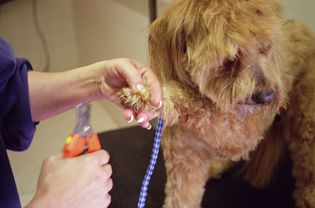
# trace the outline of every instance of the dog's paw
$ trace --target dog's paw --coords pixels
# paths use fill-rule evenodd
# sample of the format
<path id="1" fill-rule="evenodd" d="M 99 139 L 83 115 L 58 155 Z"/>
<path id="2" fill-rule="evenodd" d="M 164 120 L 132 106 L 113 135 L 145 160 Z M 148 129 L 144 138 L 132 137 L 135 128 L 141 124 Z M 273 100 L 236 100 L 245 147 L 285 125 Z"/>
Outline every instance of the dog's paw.
<path id="1" fill-rule="evenodd" d="M 130 88 L 124 88 L 120 90 L 117 94 L 121 104 L 123 106 L 126 108 L 133 110 L 135 113 L 139 113 L 143 111 L 149 110 L 153 108 L 150 102 L 151 95 L 150 88 L 146 86 L 142 87 Z"/>

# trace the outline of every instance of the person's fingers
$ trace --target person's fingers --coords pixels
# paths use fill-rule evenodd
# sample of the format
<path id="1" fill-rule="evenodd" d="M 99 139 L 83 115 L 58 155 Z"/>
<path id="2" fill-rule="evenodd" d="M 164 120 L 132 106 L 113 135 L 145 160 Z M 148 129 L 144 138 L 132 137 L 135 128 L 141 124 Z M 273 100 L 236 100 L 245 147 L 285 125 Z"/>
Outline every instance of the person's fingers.
<path id="1" fill-rule="evenodd" d="M 110 205 L 111 201 L 111 195 L 110 194 L 106 194 L 105 198 L 105 202 L 104 206 L 107 207 Z"/>
<path id="2" fill-rule="evenodd" d="M 144 114 L 139 115 L 137 117 L 137 121 L 141 127 L 142 127 L 149 130 L 152 127 L 150 123 L 147 119 Z"/>
<path id="3" fill-rule="evenodd" d="M 147 71 L 148 68 L 140 62 L 136 60 L 132 59 L 129 59 L 130 62 L 134 65 L 141 75 L 146 71 Z"/>
<path id="4" fill-rule="evenodd" d="M 151 128 L 151 125 L 145 116 L 145 114 L 140 114 L 136 116 L 136 122 L 139 123 L 140 126 L 144 128 L 149 129 Z"/>
<path id="5" fill-rule="evenodd" d="M 150 130 L 152 127 L 151 123 L 148 121 L 144 121 L 146 122 L 143 122 L 139 125 L 142 127 L 148 130 Z"/>
<path id="6" fill-rule="evenodd" d="M 109 164 L 107 164 L 103 166 L 102 169 L 105 175 L 104 177 L 105 179 L 109 179 L 111 177 L 112 173 L 112 166 Z"/>
<path id="7" fill-rule="evenodd" d="M 149 85 L 151 92 L 151 103 L 156 107 L 160 108 L 162 105 L 162 89 L 160 83 L 158 79 L 152 70 L 146 70 L 142 75 L 143 78 L 146 84 Z"/>
<path id="8" fill-rule="evenodd" d="M 133 88 L 142 89 L 144 84 L 148 86 L 150 89 L 151 96 L 150 101 L 153 107 L 158 108 L 162 107 L 162 89 L 159 81 L 153 71 L 141 64 L 141 63 L 131 59 L 123 59 L 123 61 L 120 60 L 119 63 L 115 67 L 117 72 L 122 79 L 125 80 L 129 87 Z M 134 112 L 129 109 L 124 109 L 124 117 L 130 124 L 136 116 Z M 150 120 L 155 117 L 150 114 L 146 115 L 144 112 L 144 118 L 142 115 L 138 115 L 136 119 L 139 124 L 147 120 Z M 120 103 L 114 100 L 116 98 L 111 98 L 116 103 Z"/>
<path id="9" fill-rule="evenodd" d="M 102 149 L 101 150 L 95 151 L 95 152 L 83 155 L 81 156 L 84 160 L 87 157 L 89 157 L 90 160 L 94 160 L 96 161 L 98 165 L 103 166 L 107 164 L 109 162 L 110 156 L 108 152 Z"/>
<path id="10" fill-rule="evenodd" d="M 149 85 L 151 92 L 151 103 L 156 107 L 160 108 L 162 105 L 162 89 L 159 81 L 157 77 L 154 73 L 153 71 L 141 64 L 141 63 L 134 60 L 130 60 L 139 71 L 144 82 L 145 83 Z"/>
<path id="11" fill-rule="evenodd" d="M 137 121 L 141 123 L 142 122 L 146 121 L 150 121 L 155 118 L 159 116 L 160 114 L 160 112 L 158 111 L 146 111 L 139 113 L 137 116 Z M 140 118 L 140 122 L 139 120 Z M 142 118 L 144 119 L 141 119 Z"/>
<path id="12" fill-rule="evenodd" d="M 113 187 L 113 180 L 110 178 L 106 180 L 105 183 L 104 187 L 106 192 L 109 192 Z"/>
<path id="13" fill-rule="evenodd" d="M 123 116 L 128 123 L 130 123 L 134 121 L 134 114 L 132 110 L 130 109 L 125 109 L 123 113 Z"/>
<path id="14" fill-rule="evenodd" d="M 119 74 L 127 83 L 130 87 L 136 87 L 141 88 L 143 85 L 140 69 L 137 68 L 141 66 L 134 61 L 135 60 L 126 59 L 120 63 L 118 67 L 119 68 L 116 68 Z"/>
<path id="15" fill-rule="evenodd" d="M 135 113 L 130 109 L 124 109 L 123 114 L 124 119 L 129 123 L 132 123 L 135 119 L 136 117 L 136 121 L 139 123 L 141 123 L 145 121 L 150 121 L 155 118 L 159 116 L 160 114 L 160 112 L 158 111 L 146 111 L 140 112 L 140 113 L 135 115 Z"/>
<path id="16" fill-rule="evenodd" d="M 144 114 L 138 114 L 136 117 L 136 122 L 141 124 L 142 123 L 146 121 L 147 121 L 147 119 Z"/>

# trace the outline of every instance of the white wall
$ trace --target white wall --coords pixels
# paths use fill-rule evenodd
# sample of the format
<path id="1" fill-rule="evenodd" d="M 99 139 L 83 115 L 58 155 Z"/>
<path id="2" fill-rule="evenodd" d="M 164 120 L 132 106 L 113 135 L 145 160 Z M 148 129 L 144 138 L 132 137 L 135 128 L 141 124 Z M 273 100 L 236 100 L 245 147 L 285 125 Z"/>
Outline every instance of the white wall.
<path id="1" fill-rule="evenodd" d="M 119 3 L 119 1 L 107 0 L 95 0 L 91 1 L 81 0 L 74 0 L 73 4 L 75 20 L 75 27 L 80 64 L 85 64 L 105 59 L 109 59 L 117 57 L 128 57 L 136 59 L 143 62 L 146 62 L 147 52 L 147 30 L 148 22 L 147 17 Z"/>
<path id="2" fill-rule="evenodd" d="M 303 22 L 308 25 L 313 32 L 315 32 L 315 0 L 282 0 L 284 5 L 285 17 L 290 18 Z"/>
<path id="3" fill-rule="evenodd" d="M 77 52 L 74 27 L 73 15 L 71 1 L 69 0 L 37 0 L 38 19 L 41 28 L 47 40 L 51 62 L 51 70 L 58 71 L 72 68 L 78 65 Z M 17 56 L 27 57 L 32 63 L 35 70 L 41 70 L 44 66 L 44 61 L 43 48 L 39 36 L 36 32 L 32 12 L 32 0 L 16 0 L 0 6 L 0 37 L 8 41 L 12 46 Z"/>

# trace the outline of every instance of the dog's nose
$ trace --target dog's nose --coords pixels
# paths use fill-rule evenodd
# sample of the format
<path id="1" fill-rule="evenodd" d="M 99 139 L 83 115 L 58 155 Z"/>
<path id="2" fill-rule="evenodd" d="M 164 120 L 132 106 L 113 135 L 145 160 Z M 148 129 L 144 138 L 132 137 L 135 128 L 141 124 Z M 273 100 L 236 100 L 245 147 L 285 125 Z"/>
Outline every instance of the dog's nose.
<path id="1" fill-rule="evenodd" d="M 272 102 L 275 98 L 275 92 L 271 90 L 267 91 L 264 91 L 256 92 L 253 96 L 252 98 L 256 104 L 267 104 Z"/>

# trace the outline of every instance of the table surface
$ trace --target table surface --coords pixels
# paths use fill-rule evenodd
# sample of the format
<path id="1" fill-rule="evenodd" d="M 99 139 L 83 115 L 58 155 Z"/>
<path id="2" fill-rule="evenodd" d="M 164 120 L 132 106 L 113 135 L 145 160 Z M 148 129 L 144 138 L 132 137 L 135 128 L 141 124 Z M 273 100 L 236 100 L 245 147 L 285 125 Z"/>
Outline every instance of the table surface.
<path id="1" fill-rule="evenodd" d="M 128 128 L 105 132 L 99 134 L 102 147 L 110 153 L 111 157 L 110 162 L 113 168 L 113 177 L 114 186 L 111 192 L 112 199 L 111 208 L 126 208 L 137 207 L 137 203 L 140 191 L 141 184 L 147 168 L 150 158 L 155 130 L 145 130 L 139 127 Z M 201 207 L 222 208 L 254 208 L 289 208 L 294 207 L 291 195 L 294 182 L 291 176 L 292 163 L 288 153 L 286 154 L 277 171 L 271 184 L 267 187 L 263 189 L 257 189 L 252 187 L 241 179 L 235 176 L 240 167 L 237 166 L 223 175 L 221 179 L 209 181 L 206 185 L 206 189 Z M 157 163 L 149 186 L 147 198 L 146 207 L 151 208 L 161 208 L 165 196 L 164 191 L 164 187 L 166 180 L 165 165 L 164 167 L 162 151 L 160 151 Z"/>

